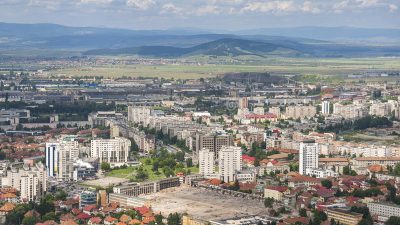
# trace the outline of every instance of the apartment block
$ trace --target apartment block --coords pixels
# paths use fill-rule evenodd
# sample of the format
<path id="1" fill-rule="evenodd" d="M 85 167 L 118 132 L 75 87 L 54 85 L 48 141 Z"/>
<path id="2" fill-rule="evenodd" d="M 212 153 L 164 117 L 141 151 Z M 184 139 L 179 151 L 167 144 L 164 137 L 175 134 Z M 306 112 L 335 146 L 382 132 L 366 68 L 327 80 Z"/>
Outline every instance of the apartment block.
<path id="1" fill-rule="evenodd" d="M 315 106 L 296 105 L 297 106 L 290 106 L 286 107 L 285 117 L 287 118 L 300 119 L 306 118 L 310 118 L 315 116 L 317 112 Z"/>
<path id="2" fill-rule="evenodd" d="M 219 152 L 219 174 L 221 178 L 221 180 L 227 183 L 230 182 L 235 181 L 236 179 L 235 175 L 242 170 L 242 151 L 240 147 L 228 146 L 223 146 Z"/>
<path id="3" fill-rule="evenodd" d="M 204 148 L 203 149 L 199 151 L 199 174 L 200 174 L 207 177 L 209 175 L 214 173 L 214 152 L 211 151 L 211 150 Z"/>
<path id="4" fill-rule="evenodd" d="M 318 168 L 319 150 L 319 144 L 314 142 L 314 141 L 309 140 L 311 141 L 305 141 L 301 143 L 300 142 L 299 159 L 299 173 L 305 176 L 307 169 L 311 169 Z"/>
<path id="5" fill-rule="evenodd" d="M 128 139 L 120 137 L 117 137 L 113 139 L 99 139 L 91 141 L 91 157 L 95 158 L 99 158 L 99 163 L 105 162 L 109 163 L 112 167 L 121 165 L 125 164 L 128 160 L 128 156 L 131 145 L 131 141 Z"/>
<path id="6" fill-rule="evenodd" d="M 400 217 L 400 206 L 386 202 L 370 202 L 372 203 L 368 203 L 367 206 L 372 216 L 378 216 L 378 220 L 382 222 L 384 222 L 389 218 L 392 216 Z"/>

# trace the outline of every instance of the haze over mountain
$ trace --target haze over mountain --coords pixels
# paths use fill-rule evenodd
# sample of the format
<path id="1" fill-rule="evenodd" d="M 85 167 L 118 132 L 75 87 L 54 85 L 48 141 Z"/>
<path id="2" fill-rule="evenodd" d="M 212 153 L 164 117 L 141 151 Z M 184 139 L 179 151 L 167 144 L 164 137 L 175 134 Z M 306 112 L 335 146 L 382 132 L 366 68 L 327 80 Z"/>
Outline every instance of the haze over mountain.
<path id="1" fill-rule="evenodd" d="M 254 30 L 216 33 L 208 32 L 204 30 L 188 29 L 154 30 L 134 30 L 90 27 L 71 27 L 53 24 L 24 24 L 0 23 L 0 50 L 27 49 L 34 51 L 36 49 L 49 49 L 59 51 L 72 50 L 84 53 L 88 55 L 117 55 L 122 54 L 159 57 L 180 57 L 192 55 L 225 55 L 229 56 L 248 55 L 255 55 L 260 56 L 271 55 L 300 57 L 307 56 L 333 57 L 352 56 L 390 56 L 399 54 L 397 45 L 400 41 L 400 29 L 372 29 L 341 27 L 307 27 L 285 28 L 270 28 Z M 360 40 L 368 42 L 374 41 L 375 46 L 360 44 Z M 344 44 L 334 43 L 338 40 L 347 42 Z"/>

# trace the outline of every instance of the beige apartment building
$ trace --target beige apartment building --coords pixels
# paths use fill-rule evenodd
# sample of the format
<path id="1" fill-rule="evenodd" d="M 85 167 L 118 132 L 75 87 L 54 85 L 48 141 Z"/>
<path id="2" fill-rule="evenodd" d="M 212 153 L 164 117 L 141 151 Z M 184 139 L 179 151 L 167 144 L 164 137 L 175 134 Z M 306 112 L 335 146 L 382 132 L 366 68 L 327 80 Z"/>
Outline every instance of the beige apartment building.
<path id="1" fill-rule="evenodd" d="M 128 139 L 120 137 L 117 137 L 113 139 L 99 139 L 91 141 L 91 157 L 95 158 L 99 158 L 99 163 L 105 162 L 109 163 L 112 167 L 121 165 L 125 164 L 128 160 L 129 151 L 131 146 L 131 141 Z"/>
<path id="2" fill-rule="evenodd" d="M 219 154 L 218 154 L 222 147 L 225 146 L 232 146 L 233 144 L 233 136 L 229 134 L 220 133 L 222 134 L 214 133 L 203 134 L 201 133 L 197 133 L 196 136 L 196 140 L 195 144 L 196 148 L 196 156 L 198 156 L 201 149 L 207 149 L 213 152 L 215 157 L 218 158 Z"/>
<path id="3" fill-rule="evenodd" d="M 297 105 L 295 106 L 290 106 L 286 107 L 285 117 L 288 118 L 298 119 L 309 118 L 313 117 L 316 115 L 317 111 L 315 106 L 307 106 L 301 105 Z"/>
<path id="4" fill-rule="evenodd" d="M 356 119 L 364 117 L 368 115 L 368 110 L 367 106 L 363 105 L 356 105 L 354 104 L 344 105 L 340 103 L 334 103 L 333 114 L 338 115 L 346 119 Z"/>

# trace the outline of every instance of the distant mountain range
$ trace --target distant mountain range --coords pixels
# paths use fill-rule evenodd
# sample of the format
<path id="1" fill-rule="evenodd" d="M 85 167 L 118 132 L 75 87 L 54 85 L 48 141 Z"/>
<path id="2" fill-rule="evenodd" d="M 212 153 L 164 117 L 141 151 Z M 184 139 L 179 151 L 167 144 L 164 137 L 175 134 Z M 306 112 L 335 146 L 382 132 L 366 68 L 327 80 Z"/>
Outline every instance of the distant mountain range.
<path id="1" fill-rule="evenodd" d="M 371 29 L 340 27 L 332 28 L 310 27 L 282 28 L 274 28 L 229 32 L 213 33 L 202 30 L 190 29 L 150 30 L 134 30 L 86 27 L 70 27 L 53 24 L 22 24 L 0 23 L 0 56 L 2 51 L 8 51 L 29 50 L 33 52 L 37 50 L 66 51 L 72 51 L 88 55 L 133 55 L 157 57 L 181 57 L 197 55 L 233 56 L 248 55 L 265 56 L 269 55 L 303 57 L 336 57 L 359 56 L 388 56 L 399 55 L 400 37 L 400 29 Z"/>
<path id="2" fill-rule="evenodd" d="M 182 48 L 169 46 L 147 46 L 112 49 L 104 49 L 90 50 L 83 53 L 85 55 L 134 55 L 152 57 L 163 57 L 167 58 L 184 57 L 198 55 L 225 56 L 232 56 L 232 57 L 248 55 L 264 57 L 269 56 L 292 57 L 355 57 L 378 56 L 400 56 L 400 46 L 396 47 L 356 46 L 330 43 L 318 44 L 305 44 L 297 42 L 280 40 L 260 41 L 249 40 L 241 39 L 225 38 L 186 48 Z"/>
<path id="3" fill-rule="evenodd" d="M 257 41 L 228 38 L 224 38 L 218 40 L 209 42 L 191 47 L 185 48 L 166 46 L 146 46 L 115 49 L 107 49 L 91 50 L 83 53 L 87 55 L 136 55 L 158 57 L 179 57 L 197 55 L 229 56 L 254 55 L 263 56 L 263 55 L 276 53 L 281 55 L 286 54 L 290 55 L 297 54 L 302 54 L 295 49 L 291 49 L 282 45 Z"/>

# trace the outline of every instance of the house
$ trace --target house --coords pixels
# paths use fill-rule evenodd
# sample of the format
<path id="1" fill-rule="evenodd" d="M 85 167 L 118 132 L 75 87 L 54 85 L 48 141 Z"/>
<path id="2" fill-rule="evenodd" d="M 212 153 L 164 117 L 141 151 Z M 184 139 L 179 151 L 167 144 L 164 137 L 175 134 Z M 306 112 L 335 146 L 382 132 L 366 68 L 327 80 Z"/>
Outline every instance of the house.
<path id="1" fill-rule="evenodd" d="M 15 208 L 15 204 L 8 202 L 6 202 L 0 209 L 0 215 L 4 216 L 8 214 L 10 212 Z"/>
<path id="2" fill-rule="evenodd" d="M 110 216 L 107 216 L 104 220 L 104 224 L 107 225 L 113 225 L 117 223 L 118 221 L 119 220 L 115 218 Z"/>
<path id="3" fill-rule="evenodd" d="M 102 219 L 99 217 L 93 217 L 89 219 L 88 225 L 101 225 L 102 223 Z"/>
<path id="4" fill-rule="evenodd" d="M 141 224 L 141 221 L 136 219 L 132 219 L 129 223 L 129 225 L 136 225 Z"/>
<path id="5" fill-rule="evenodd" d="M 289 178 L 288 182 L 288 186 L 293 188 L 296 187 L 304 186 L 308 187 L 312 185 L 315 185 L 320 184 L 321 180 L 322 179 L 316 178 L 315 178 L 307 176 L 299 175 L 300 176 L 296 176 Z"/>
<path id="6" fill-rule="evenodd" d="M 80 213 L 80 214 L 76 216 L 76 219 L 85 221 L 90 219 L 92 217 L 88 214 L 84 213 Z"/>
<path id="7" fill-rule="evenodd" d="M 264 198 L 272 198 L 277 201 L 282 201 L 285 192 L 288 191 L 288 187 L 282 186 L 267 186 L 264 190 Z"/>
<path id="8" fill-rule="evenodd" d="M 66 213 L 68 214 L 64 214 L 60 216 L 60 222 L 65 222 L 70 220 L 74 221 L 75 220 L 75 216 L 70 213 Z"/>
<path id="9" fill-rule="evenodd" d="M 59 225 L 79 225 L 75 222 L 73 221 L 75 220 L 69 220 L 61 222 L 61 224 Z"/>
<path id="10" fill-rule="evenodd" d="M 119 219 L 120 222 L 128 223 L 133 219 L 131 217 L 125 214 L 123 214 Z"/>
<path id="11" fill-rule="evenodd" d="M 294 217 L 292 218 L 288 218 L 284 219 L 282 223 L 285 225 L 299 224 L 303 224 L 305 225 L 309 224 L 310 218 L 304 217 Z"/>
<path id="12" fill-rule="evenodd" d="M 256 159 L 257 158 L 253 157 L 243 154 L 245 155 L 242 155 L 242 160 L 243 164 L 252 167 L 250 166 L 254 166 L 254 163 Z"/>

